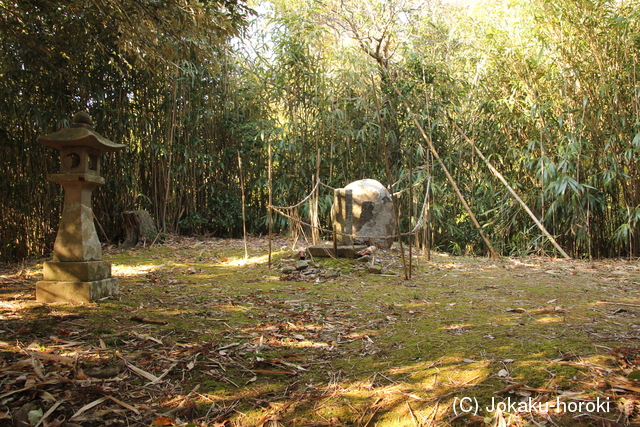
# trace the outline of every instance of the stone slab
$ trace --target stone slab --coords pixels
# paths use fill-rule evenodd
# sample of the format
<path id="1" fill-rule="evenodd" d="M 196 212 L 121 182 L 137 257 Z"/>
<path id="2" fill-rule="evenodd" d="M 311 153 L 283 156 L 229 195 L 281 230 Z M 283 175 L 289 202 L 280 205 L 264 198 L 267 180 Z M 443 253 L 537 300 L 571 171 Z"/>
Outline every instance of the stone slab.
<path id="1" fill-rule="evenodd" d="M 357 253 L 367 248 L 367 245 L 352 245 L 344 246 L 342 245 L 337 247 L 337 256 L 343 258 L 354 258 Z M 334 245 L 314 245 L 307 248 L 308 252 L 313 256 L 318 257 L 334 257 Z"/>
<path id="2" fill-rule="evenodd" d="M 118 279 L 113 277 L 101 280 L 88 282 L 54 281 L 40 281 L 36 283 L 36 301 L 44 303 L 62 302 L 74 304 L 89 303 L 94 302 L 102 298 L 118 294 Z"/>
<path id="3" fill-rule="evenodd" d="M 43 277 L 44 281 L 86 282 L 91 282 L 106 279 L 111 277 L 111 264 L 107 261 L 64 262 L 49 261 L 44 263 L 43 268 Z"/>

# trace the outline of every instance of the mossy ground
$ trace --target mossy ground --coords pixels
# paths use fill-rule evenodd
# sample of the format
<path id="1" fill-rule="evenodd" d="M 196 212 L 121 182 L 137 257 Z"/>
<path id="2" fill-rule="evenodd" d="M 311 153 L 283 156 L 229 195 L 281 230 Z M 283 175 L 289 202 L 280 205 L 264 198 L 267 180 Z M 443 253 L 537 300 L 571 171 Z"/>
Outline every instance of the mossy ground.
<path id="1" fill-rule="evenodd" d="M 226 425 L 287 425 L 413 426 L 483 424 L 502 425 L 610 425 L 620 415 L 607 376 L 624 373 L 609 353 L 613 347 L 637 347 L 638 327 L 636 311 L 640 310 L 640 271 L 636 261 L 570 261 L 539 258 L 491 260 L 433 255 L 429 262 L 422 256 L 413 259 L 413 279 L 404 280 L 398 252 L 380 253 L 384 268 L 383 275 L 366 274 L 354 260 L 315 259 L 320 265 L 343 268 L 340 278 L 316 282 L 280 282 L 278 270 L 267 266 L 266 240 L 251 239 L 247 260 L 240 240 L 173 239 L 165 245 L 124 251 L 111 248 L 105 253 L 120 281 L 119 296 L 83 306 L 37 304 L 33 298 L 39 263 L 25 270 L 29 280 L 4 281 L 0 290 L 0 316 L 3 320 L 0 366 L 12 363 L 29 344 L 43 351 L 64 337 L 102 350 L 97 357 L 84 359 L 83 370 L 115 366 L 122 359 L 158 376 L 166 370 L 167 374 L 145 394 L 130 396 L 129 404 L 147 408 L 153 414 L 167 413 L 206 424 L 214 412 L 229 420 Z M 487 411 L 495 403 L 529 398 L 555 402 L 556 397 L 583 401 L 610 398 L 610 412 L 545 414 L 517 411 Z M 274 265 L 294 252 L 279 245 L 273 256 Z M 187 399 L 193 404 L 186 415 L 171 410 Z M 461 403 L 473 402 L 472 414 L 461 414 Z M 129 374 L 125 381 L 139 382 L 143 379 Z"/>

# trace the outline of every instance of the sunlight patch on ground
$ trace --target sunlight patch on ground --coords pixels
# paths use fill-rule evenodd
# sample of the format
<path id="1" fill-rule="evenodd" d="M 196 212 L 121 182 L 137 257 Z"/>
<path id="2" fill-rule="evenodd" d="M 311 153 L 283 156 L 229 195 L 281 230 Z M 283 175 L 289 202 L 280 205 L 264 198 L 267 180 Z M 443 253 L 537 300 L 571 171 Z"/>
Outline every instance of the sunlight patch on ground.
<path id="1" fill-rule="evenodd" d="M 547 324 L 552 323 L 560 323 L 564 322 L 565 319 L 560 317 L 552 316 L 547 316 L 535 320 L 539 323 Z"/>
<path id="2" fill-rule="evenodd" d="M 5 320 L 10 317 L 4 314 L 10 314 L 12 315 L 19 310 L 24 307 L 24 303 L 18 300 L 12 301 L 0 300 L 0 311 L 5 313 L 0 313 L 0 320 Z"/>
<path id="3" fill-rule="evenodd" d="M 461 331 L 466 329 L 472 326 L 471 324 L 456 324 L 447 326 L 440 328 L 442 329 L 450 331 Z"/>
<path id="4" fill-rule="evenodd" d="M 112 275 L 115 277 L 132 277 L 145 275 L 158 270 L 165 266 L 165 264 L 157 265 L 118 265 L 114 264 L 112 267 Z"/>
<path id="5" fill-rule="evenodd" d="M 519 266 L 525 267 L 540 268 L 542 264 L 538 263 L 532 261 L 534 260 L 528 260 L 528 262 L 526 262 L 522 260 L 511 258 L 509 258 L 509 261 L 513 264 Z"/>
<path id="6" fill-rule="evenodd" d="M 267 263 L 269 258 L 268 254 L 246 258 L 242 257 L 234 258 L 223 258 L 221 264 L 222 266 L 239 267 L 246 266 L 263 264 Z M 272 258 L 278 255 L 278 253 L 272 253 Z"/>

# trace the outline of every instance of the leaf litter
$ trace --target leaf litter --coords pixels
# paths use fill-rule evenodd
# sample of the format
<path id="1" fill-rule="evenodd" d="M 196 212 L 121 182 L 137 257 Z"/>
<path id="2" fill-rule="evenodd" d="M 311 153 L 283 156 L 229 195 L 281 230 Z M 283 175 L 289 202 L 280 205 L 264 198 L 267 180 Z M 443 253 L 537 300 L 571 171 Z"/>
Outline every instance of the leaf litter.
<path id="1" fill-rule="evenodd" d="M 314 282 L 282 282 L 282 276 L 266 267 L 264 239 L 251 238 L 252 259 L 242 259 L 243 240 L 175 238 L 160 247 L 124 251 L 114 248 L 106 251 L 120 277 L 120 296 L 86 306 L 44 305 L 34 302 L 34 288 L 42 265 L 3 267 L 0 278 L 0 425 L 61 426 L 123 425 L 136 426 L 232 426 L 515 425 L 637 425 L 640 400 L 638 333 L 636 309 L 640 307 L 638 288 L 640 270 L 635 263 L 622 260 L 590 262 L 535 258 L 493 260 L 436 256 L 432 262 L 421 259 L 413 282 L 398 280 L 402 271 L 397 250 L 376 252 L 386 274 L 372 276 L 356 260 L 320 260 L 324 267 L 342 269 L 340 277 Z M 536 411 L 534 405 L 503 411 L 455 414 L 456 401 L 471 396 L 487 408 L 492 400 L 551 404 L 551 412 Z M 594 402 L 599 399 L 612 403 L 606 412 L 558 411 L 558 402 Z M 279 258 L 288 259 L 294 252 L 282 238 Z"/>

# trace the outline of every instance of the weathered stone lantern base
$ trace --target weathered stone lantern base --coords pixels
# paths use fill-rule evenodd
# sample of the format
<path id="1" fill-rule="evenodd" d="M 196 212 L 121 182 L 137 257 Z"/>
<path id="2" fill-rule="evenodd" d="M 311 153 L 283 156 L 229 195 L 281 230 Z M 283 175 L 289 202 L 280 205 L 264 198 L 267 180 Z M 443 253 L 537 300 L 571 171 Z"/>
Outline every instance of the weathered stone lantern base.
<path id="1" fill-rule="evenodd" d="M 118 279 L 111 276 L 111 264 L 106 261 L 62 262 L 44 262 L 43 274 L 44 280 L 36 283 L 36 300 L 45 303 L 57 302 L 76 303 L 89 303 L 119 293 Z"/>

